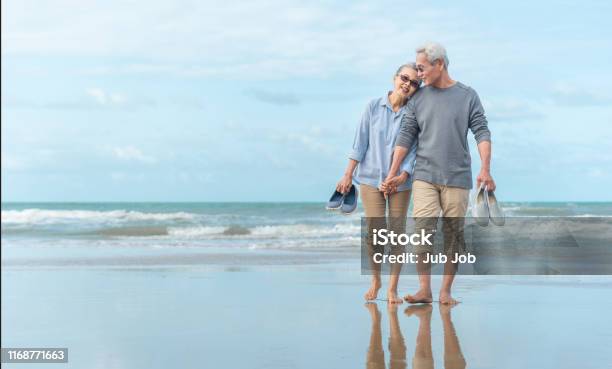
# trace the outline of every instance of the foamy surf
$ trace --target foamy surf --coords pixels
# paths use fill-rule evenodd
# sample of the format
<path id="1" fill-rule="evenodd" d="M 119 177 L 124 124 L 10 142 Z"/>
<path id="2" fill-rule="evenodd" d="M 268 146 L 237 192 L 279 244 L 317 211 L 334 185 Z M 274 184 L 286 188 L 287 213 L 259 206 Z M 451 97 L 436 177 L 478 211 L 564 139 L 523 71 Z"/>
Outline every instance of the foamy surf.
<path id="1" fill-rule="evenodd" d="M 181 227 L 169 227 L 168 234 L 172 236 L 187 238 L 194 237 L 213 236 L 267 238 L 289 237 L 322 236 L 336 235 L 341 236 L 352 234 L 358 235 L 361 227 L 357 224 L 338 224 L 331 226 L 323 225 L 295 224 L 293 225 L 270 225 L 251 227 L 247 227 L 236 225 L 231 225 L 227 227 L 211 226 Z"/>
<path id="2" fill-rule="evenodd" d="M 55 247 L 80 244 L 84 247 L 104 246 L 109 248 L 140 246 L 149 248 L 182 247 L 266 249 L 303 249 L 360 248 L 361 210 L 347 216 L 324 210 L 324 204 L 272 203 L 230 203 L 226 204 L 204 203 L 113 203 L 17 204 L 3 203 L 2 208 L 2 228 L 3 246 L 18 246 L 43 245 Z M 572 217 L 609 217 L 612 213 L 612 203 L 515 203 L 503 203 L 509 217 L 544 217 L 549 216 Z"/>
<path id="3" fill-rule="evenodd" d="M 149 213 L 137 211 L 127 210 L 95 211 L 87 210 L 56 210 L 34 209 L 25 209 L 23 210 L 2 210 L 1 215 L 1 220 L 3 224 L 18 224 L 27 225 L 48 224 L 72 222 L 97 222 L 101 223 L 108 222 L 162 221 L 175 220 L 185 220 L 189 221 L 197 218 L 197 214 L 185 212 L 161 213 Z"/>

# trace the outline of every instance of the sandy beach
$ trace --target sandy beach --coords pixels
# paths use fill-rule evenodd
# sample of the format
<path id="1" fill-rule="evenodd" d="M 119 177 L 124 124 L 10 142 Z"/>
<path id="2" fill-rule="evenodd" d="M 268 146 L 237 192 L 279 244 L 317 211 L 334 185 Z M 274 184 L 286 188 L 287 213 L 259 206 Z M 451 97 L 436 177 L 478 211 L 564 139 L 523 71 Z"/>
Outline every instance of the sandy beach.
<path id="1" fill-rule="evenodd" d="M 350 264 L 290 264 L 234 266 L 221 263 L 196 266 L 175 265 L 170 261 L 164 265 L 46 267 L 4 266 L 2 274 L 2 339 L 4 347 L 32 346 L 69 347 L 69 368 L 170 368 L 259 368 L 280 367 L 295 368 L 382 367 L 382 362 L 395 368 L 422 367 L 431 362 L 439 369 L 451 358 L 457 366 L 458 354 L 473 368 L 507 368 L 526 367 L 549 368 L 601 368 L 608 365 L 612 339 L 607 311 L 612 299 L 609 293 L 612 281 L 609 277 L 503 277 L 465 276 L 457 280 L 456 295 L 463 303 L 446 311 L 434 302 L 430 312 L 403 304 L 389 311 L 385 301 L 378 301 L 368 307 L 362 299 L 368 279 Z M 400 292 L 410 292 L 416 284 L 415 276 L 403 276 Z M 37 367 L 33 364 L 7 364 L 6 367 Z"/>
<path id="2" fill-rule="evenodd" d="M 369 305 L 363 300 L 370 276 L 362 274 L 359 243 L 360 213 L 350 217 L 338 217 L 322 211 L 320 204 L 225 204 L 69 204 L 43 205 L 4 205 L 2 224 L 2 347 L 65 347 L 69 349 L 67 368 L 342 368 L 346 367 L 441 368 L 528 368 L 600 368 L 608 366 L 612 336 L 608 310 L 612 301 L 610 276 L 551 275 L 513 276 L 459 275 L 453 293 L 462 303 L 448 310 L 434 302 L 430 308 L 404 305 L 389 309 L 383 298 L 388 278 L 384 276 L 380 299 Z M 543 212 L 576 215 L 610 212 L 610 205 L 552 205 L 526 204 L 515 210 L 520 215 Z M 400 295 L 414 292 L 418 283 L 415 275 L 403 275 L 400 280 Z M 38 368 L 41 364 L 3 364 L 8 368 Z M 433 275 L 434 297 L 440 285 L 440 276 Z"/>

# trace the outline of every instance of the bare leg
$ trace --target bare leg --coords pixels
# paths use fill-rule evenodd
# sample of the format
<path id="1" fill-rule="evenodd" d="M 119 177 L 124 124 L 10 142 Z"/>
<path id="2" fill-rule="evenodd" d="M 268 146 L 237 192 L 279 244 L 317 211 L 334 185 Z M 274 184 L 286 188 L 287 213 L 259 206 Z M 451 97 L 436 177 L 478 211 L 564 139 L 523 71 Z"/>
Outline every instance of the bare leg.
<path id="1" fill-rule="evenodd" d="M 388 302 L 390 304 L 402 304 L 403 302 L 402 298 L 398 297 L 397 288 L 400 275 L 398 271 L 397 273 L 392 274 L 390 277 L 389 283 L 389 287 L 387 292 Z"/>
<path id="2" fill-rule="evenodd" d="M 451 261 L 456 253 L 462 253 L 465 247 L 463 234 L 464 218 L 460 217 L 444 217 L 443 219 L 445 250 L 448 259 L 445 264 L 444 269 L 444 273 L 439 298 L 440 303 L 453 305 L 459 303 L 451 296 L 452 285 L 459 266 L 459 265 L 451 262 Z"/>
<path id="3" fill-rule="evenodd" d="M 413 295 L 406 295 L 404 299 L 410 303 L 432 303 L 431 278 L 431 264 L 426 261 L 429 255 L 431 255 L 434 250 L 432 246 L 424 245 L 418 245 L 413 249 L 417 256 L 417 262 L 416 266 L 419 277 L 419 290 Z M 433 217 L 429 216 L 419 216 L 415 218 L 415 233 L 425 232 L 433 238 L 434 233 L 436 229 L 438 220 L 437 216 Z M 438 196 L 434 196 L 436 201 Z M 415 202 L 415 209 L 416 207 L 416 200 Z"/>
<path id="4" fill-rule="evenodd" d="M 408 294 L 403 298 L 408 302 L 413 304 L 420 303 L 432 303 L 431 278 L 431 272 L 430 265 L 422 261 L 426 258 L 426 253 L 421 253 L 418 257 L 417 269 L 419 276 L 419 289 L 416 293 L 412 295 Z"/>
<path id="5" fill-rule="evenodd" d="M 445 264 L 445 269 L 441 287 L 439 298 L 440 303 L 443 304 L 455 305 L 455 304 L 460 303 L 452 297 L 451 292 L 452 286 L 455 276 L 457 268 L 457 264 L 453 264 L 449 259 Z"/>
<path id="6" fill-rule="evenodd" d="M 406 348 L 403 336 L 399 324 L 397 313 L 397 304 L 389 304 L 388 309 L 390 328 L 389 348 L 390 352 L 390 358 L 389 369 L 406 369 Z"/>
<path id="7" fill-rule="evenodd" d="M 372 258 L 375 253 L 380 253 L 384 252 L 384 246 L 373 245 L 372 239 L 373 229 L 377 229 L 386 228 L 386 221 L 385 217 L 386 207 L 386 201 L 382 193 L 373 187 L 365 185 L 360 185 L 362 203 L 365 211 L 367 232 L 368 261 L 372 274 L 372 278 L 370 286 L 364 296 L 367 301 L 374 300 L 378 297 L 378 292 L 382 285 L 381 280 L 381 265 L 374 263 Z"/>
<path id="8" fill-rule="evenodd" d="M 376 304 L 374 303 L 366 303 L 365 306 L 369 310 L 372 324 L 371 329 L 370 343 L 369 344 L 366 360 L 366 367 L 369 369 L 385 369 L 384 356 L 384 351 L 382 346 L 381 323 L 381 315 Z"/>
<path id="9" fill-rule="evenodd" d="M 441 305 L 439 307 L 440 314 L 443 326 L 444 336 L 444 360 L 446 369 L 464 369 L 466 366 L 466 362 L 461 350 L 454 326 L 451 317 L 451 310 L 452 306 L 448 305 Z"/>
<path id="10" fill-rule="evenodd" d="M 368 247 L 370 268 L 372 273 L 372 277 L 370 287 L 364 296 L 367 301 L 375 300 L 382 285 L 381 280 L 381 265 L 374 263 L 373 258 L 374 253 L 380 253 L 384 252 L 384 247 L 373 245 L 371 241 L 372 239 L 370 235 L 372 234 L 372 229 L 376 228 L 380 228 L 384 227 L 384 218 L 373 218 L 368 220 Z"/>
<path id="11" fill-rule="evenodd" d="M 464 228 L 465 215 L 467 210 L 469 190 L 453 187 L 444 187 L 441 193 L 441 201 L 443 212 L 444 249 L 449 258 L 445 265 L 444 275 L 440 292 L 439 299 L 441 304 L 446 304 L 453 305 L 459 303 L 451 295 L 452 285 L 459 265 L 450 263 L 451 256 L 465 251 Z"/>
<path id="12" fill-rule="evenodd" d="M 406 315 L 410 316 L 415 315 L 419 318 L 419 326 L 416 341 L 416 346 L 413 361 L 413 368 L 418 369 L 433 369 L 434 365 L 431 341 L 431 325 L 432 305 L 421 305 L 419 306 L 409 306 L 405 311 Z"/>
<path id="13" fill-rule="evenodd" d="M 380 271 L 373 271 L 372 279 L 369 290 L 367 291 L 365 295 L 365 299 L 369 301 L 371 300 L 375 300 L 377 298 L 378 292 L 382 285 L 381 282 Z"/>
<path id="14" fill-rule="evenodd" d="M 406 220 L 409 204 L 411 191 L 403 191 L 390 195 L 388 199 L 389 213 L 388 223 L 390 224 L 390 228 L 398 234 L 406 232 Z M 389 281 L 388 296 L 388 302 L 391 304 L 399 304 L 403 303 L 403 299 L 398 296 L 397 289 L 402 267 L 402 263 L 396 263 L 391 265 L 391 273 Z M 394 246 L 392 249 L 392 253 L 399 256 L 405 251 L 404 247 Z"/>

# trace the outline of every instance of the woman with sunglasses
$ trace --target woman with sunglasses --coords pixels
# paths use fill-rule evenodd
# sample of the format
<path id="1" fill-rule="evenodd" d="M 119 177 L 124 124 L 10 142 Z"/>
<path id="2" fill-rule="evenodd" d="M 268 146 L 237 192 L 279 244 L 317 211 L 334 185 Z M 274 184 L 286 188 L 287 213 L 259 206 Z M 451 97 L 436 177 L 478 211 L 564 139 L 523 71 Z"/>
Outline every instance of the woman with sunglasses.
<path id="1" fill-rule="evenodd" d="M 356 131 L 352 151 L 349 157 L 349 162 L 344 175 L 337 185 L 336 190 L 341 193 L 348 193 L 353 183 L 357 184 L 361 193 L 361 198 L 370 231 L 374 228 L 386 228 L 405 233 L 405 222 L 410 199 L 411 176 L 416 155 L 416 143 L 403 163 L 401 175 L 396 177 L 385 192 L 381 191 L 381 185 L 386 178 L 391 164 L 391 159 L 402 117 L 405 113 L 406 103 L 419 88 L 420 82 L 417 78 L 416 64 L 412 63 L 400 66 L 393 77 L 393 89 L 380 98 L 373 99 L 367 106 Z M 375 300 L 381 287 L 380 264 L 372 263 L 372 256 L 378 252 L 384 252 L 383 247 L 371 245 L 372 237 L 368 237 L 372 278 L 370 289 L 365 294 L 366 300 Z M 392 264 L 387 297 L 389 303 L 402 303 L 402 299 L 397 296 L 397 289 L 401 264 Z M 391 224 L 386 224 L 387 215 Z M 373 224 L 377 222 L 384 222 L 384 224 Z M 398 246 L 390 248 L 398 250 Z"/>

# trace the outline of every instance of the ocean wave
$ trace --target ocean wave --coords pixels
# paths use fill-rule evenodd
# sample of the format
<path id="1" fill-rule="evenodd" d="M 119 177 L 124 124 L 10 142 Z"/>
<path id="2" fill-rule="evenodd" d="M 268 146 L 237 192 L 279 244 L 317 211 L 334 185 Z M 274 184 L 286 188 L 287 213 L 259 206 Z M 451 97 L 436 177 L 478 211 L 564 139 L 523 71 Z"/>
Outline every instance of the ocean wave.
<path id="1" fill-rule="evenodd" d="M 589 214 L 581 214 L 579 215 L 571 216 L 569 217 L 584 218 L 611 218 L 612 216 L 612 215 L 607 215 Z"/>
<path id="2" fill-rule="evenodd" d="M 168 235 L 171 236 L 191 238 L 214 235 L 222 235 L 226 227 L 220 226 L 195 226 L 193 227 L 168 227 Z"/>
<path id="3" fill-rule="evenodd" d="M 332 227 L 314 226 L 305 224 L 287 225 L 265 226 L 259 226 L 254 228 L 252 234 L 260 236 L 277 236 L 300 235 L 304 236 L 307 235 L 342 235 L 360 233 L 360 225 L 349 223 L 347 224 L 336 224 Z"/>
<path id="4" fill-rule="evenodd" d="M 1 215 L 2 224 L 35 225 L 41 225 L 72 222 L 98 222 L 102 223 L 106 222 L 167 221 L 192 220 L 197 219 L 197 214 L 183 212 L 161 213 L 150 213 L 126 210 L 95 211 L 91 210 L 58 210 L 36 209 L 26 209 L 22 210 L 2 210 Z"/>
<path id="5" fill-rule="evenodd" d="M 177 237 L 194 238 L 210 236 L 222 237 L 240 237 L 265 238 L 298 237 L 339 236 L 359 234 L 361 226 L 353 224 L 337 224 L 331 227 L 327 226 L 300 224 L 294 225 L 272 225 L 258 226 L 249 228 L 241 226 L 235 225 L 225 227 L 219 226 L 172 227 L 168 227 L 168 235 Z"/>
<path id="6" fill-rule="evenodd" d="M 269 240 L 264 240 L 257 242 L 252 242 L 248 244 L 248 249 L 253 250 L 278 249 L 335 249 L 354 248 L 358 248 L 360 244 L 360 237 L 342 237 L 337 239 L 294 239 L 284 240 L 281 242 Z"/>

